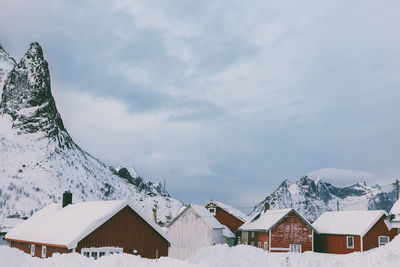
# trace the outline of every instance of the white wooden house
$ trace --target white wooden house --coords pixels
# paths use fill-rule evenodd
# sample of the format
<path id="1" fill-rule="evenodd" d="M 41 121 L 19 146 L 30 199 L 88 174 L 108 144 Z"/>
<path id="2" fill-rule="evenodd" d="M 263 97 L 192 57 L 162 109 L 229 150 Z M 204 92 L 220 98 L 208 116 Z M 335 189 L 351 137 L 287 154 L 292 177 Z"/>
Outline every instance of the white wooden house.
<path id="1" fill-rule="evenodd" d="M 217 244 L 223 244 L 224 242 L 223 232 L 224 226 L 218 222 L 208 210 L 202 206 L 191 204 L 184 209 L 170 224 L 168 227 L 168 234 L 172 241 L 177 246 L 171 246 L 169 253 L 169 256 L 182 259 L 185 259 L 193 255 L 201 248 L 211 246 Z"/>

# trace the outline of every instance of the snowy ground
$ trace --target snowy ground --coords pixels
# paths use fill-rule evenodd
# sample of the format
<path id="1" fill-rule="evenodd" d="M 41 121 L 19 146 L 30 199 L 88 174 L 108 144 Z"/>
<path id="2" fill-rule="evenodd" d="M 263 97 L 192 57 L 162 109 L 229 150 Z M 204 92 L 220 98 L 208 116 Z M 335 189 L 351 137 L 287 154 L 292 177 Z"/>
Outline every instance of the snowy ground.
<path id="1" fill-rule="evenodd" d="M 109 266 L 162 267 L 224 267 L 247 266 L 272 266 L 276 267 L 283 266 L 310 267 L 330 267 L 347 266 L 354 267 L 358 266 L 367 267 L 373 267 L 400 266 L 400 238 L 398 237 L 389 244 L 383 247 L 361 253 L 354 253 L 346 255 L 332 255 L 308 252 L 301 254 L 267 254 L 263 250 L 253 247 L 243 245 L 230 248 L 225 245 L 219 245 L 201 250 L 193 257 L 188 260 L 184 261 L 171 258 L 163 258 L 156 260 L 143 259 L 139 257 L 125 254 L 105 256 L 97 260 L 89 259 L 84 257 L 79 254 L 56 254 L 52 258 L 46 259 L 34 258 L 18 250 L 7 247 L 0 247 L 0 266 L 18 266 L 22 267 L 37 266 L 54 266 L 61 267 L 65 266 L 88 267 L 94 266 L 101 267 Z"/>

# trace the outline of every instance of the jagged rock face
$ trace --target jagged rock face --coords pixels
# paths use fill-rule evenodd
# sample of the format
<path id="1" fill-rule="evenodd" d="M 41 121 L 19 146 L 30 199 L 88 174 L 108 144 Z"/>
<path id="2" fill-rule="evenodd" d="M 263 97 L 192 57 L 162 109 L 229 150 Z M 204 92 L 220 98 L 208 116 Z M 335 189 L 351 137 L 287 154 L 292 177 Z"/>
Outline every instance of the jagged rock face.
<path id="1" fill-rule="evenodd" d="M 253 214 L 260 212 L 267 201 L 271 209 L 293 208 L 312 222 L 316 220 L 323 212 L 336 210 L 338 200 L 340 210 L 361 210 L 371 209 L 369 210 L 381 209 L 389 211 L 395 201 L 395 195 L 393 191 L 389 192 L 384 192 L 379 185 L 372 186 L 368 186 L 364 183 L 358 183 L 348 187 L 336 187 L 329 183 L 319 180 L 315 181 L 305 176 L 294 183 L 286 180 L 271 194 L 258 204 L 254 208 Z"/>
<path id="2" fill-rule="evenodd" d="M 41 47 L 36 43 L 32 43 L 28 51 L 18 64 L 14 66 L 7 76 L 0 105 L 0 225 L 3 217 L 17 213 L 23 216 L 30 216 L 37 210 L 52 202 L 60 202 L 63 191 L 68 190 L 73 192 L 73 202 L 104 199 L 127 199 L 133 201 L 137 206 L 142 207 L 145 213 L 151 218 L 154 206 L 158 207 L 158 220 L 165 221 L 165 214 L 177 214 L 183 203 L 175 199 L 165 197 L 153 189 L 146 191 L 147 188 L 139 188 L 135 186 L 135 179 L 131 183 L 118 175 L 116 170 L 109 167 L 76 145 L 64 127 L 51 92 L 48 64 L 44 59 Z M 151 183 L 141 180 L 145 184 Z M 0 63 L 5 61 L 0 59 Z"/>
<path id="3" fill-rule="evenodd" d="M 0 96 L 2 95 L 3 89 L 4 84 L 10 72 L 15 65 L 16 63 L 14 59 L 6 52 L 0 44 Z"/>
<path id="4" fill-rule="evenodd" d="M 137 176 L 136 171 L 133 176 L 126 167 L 119 167 L 115 170 L 117 175 L 124 179 L 125 179 L 131 184 L 135 185 L 136 188 L 141 192 L 145 192 L 147 195 L 152 196 L 160 195 L 166 197 L 170 197 L 169 193 L 167 192 L 163 186 L 159 183 L 153 184 L 155 183 L 145 181 L 144 179 L 139 176 Z"/>
<path id="5" fill-rule="evenodd" d="M 54 99 L 51 93 L 50 76 L 48 64 L 44 59 L 42 49 L 38 43 L 32 43 L 28 51 L 18 64 L 12 69 L 5 83 L 0 108 L 0 112 L 10 114 L 13 120 L 13 128 L 25 133 L 34 133 L 40 131 L 44 132 L 47 137 L 55 137 L 61 131 L 65 130 L 61 117 L 57 110 Z"/>

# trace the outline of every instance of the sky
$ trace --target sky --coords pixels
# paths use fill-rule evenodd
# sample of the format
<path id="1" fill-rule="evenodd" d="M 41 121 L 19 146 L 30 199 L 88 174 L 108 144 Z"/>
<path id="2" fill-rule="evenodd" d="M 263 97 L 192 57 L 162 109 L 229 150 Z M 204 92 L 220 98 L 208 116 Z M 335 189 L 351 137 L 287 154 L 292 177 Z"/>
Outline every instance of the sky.
<path id="1" fill-rule="evenodd" d="M 388 184 L 399 178 L 400 168 L 400 5 L 398 1 L 357 0 L 297 1 L 280 0 L 262 1 L 141 0 L 87 1 L 16 0 L 10 1 L 0 0 L 0 44 L 18 61 L 34 40 L 40 43 L 50 67 L 53 94 L 65 125 L 75 142 L 107 164 L 133 166 L 141 177 L 154 181 L 166 181 L 167 189 L 172 196 L 187 203 L 203 203 L 212 198 L 239 207 L 250 207 L 261 201 L 285 179 L 294 181 L 307 174 L 343 186 L 364 180 L 370 184 Z"/>

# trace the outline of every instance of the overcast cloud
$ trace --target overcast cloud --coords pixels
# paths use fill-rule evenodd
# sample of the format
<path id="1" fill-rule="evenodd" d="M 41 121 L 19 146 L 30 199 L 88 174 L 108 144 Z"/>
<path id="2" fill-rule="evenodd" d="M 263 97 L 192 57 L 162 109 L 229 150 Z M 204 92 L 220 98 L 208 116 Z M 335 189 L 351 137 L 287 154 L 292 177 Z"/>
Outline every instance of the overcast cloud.
<path id="1" fill-rule="evenodd" d="M 53 92 L 67 129 L 78 144 L 107 163 L 115 166 L 121 163 L 134 166 L 141 176 L 154 180 L 166 179 L 168 189 L 173 196 L 184 201 L 201 203 L 213 198 L 238 206 L 250 206 L 261 200 L 287 178 L 294 180 L 308 173 L 318 176 L 322 174 L 333 183 L 348 185 L 363 179 L 370 183 L 386 184 L 397 178 L 400 170 L 400 124 L 400 3 L 394 0 L 318 1 L 141 1 L 17 1 L 2 1 L 0 12 L 0 41 L 6 50 L 19 61 L 33 40 L 42 45 L 51 70 Z"/>

